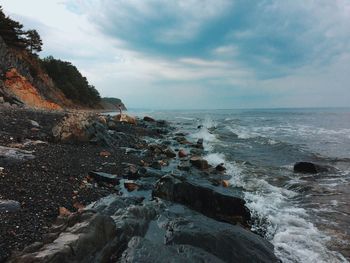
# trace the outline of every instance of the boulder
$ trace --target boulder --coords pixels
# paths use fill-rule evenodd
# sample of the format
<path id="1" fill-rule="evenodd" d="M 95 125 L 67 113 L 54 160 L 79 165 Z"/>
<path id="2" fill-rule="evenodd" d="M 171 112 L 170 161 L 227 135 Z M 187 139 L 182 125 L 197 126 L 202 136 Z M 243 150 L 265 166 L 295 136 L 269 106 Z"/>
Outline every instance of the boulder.
<path id="1" fill-rule="evenodd" d="M 124 252 L 120 261 L 122 263 L 137 263 L 141 262 L 146 263 L 160 263 L 164 262 L 179 263 L 225 263 L 215 256 L 199 248 L 188 245 L 170 245 L 156 244 L 144 238 L 140 237 L 133 237 L 128 244 L 128 248 Z"/>
<path id="2" fill-rule="evenodd" d="M 22 150 L 17 148 L 12 148 L 8 147 L 0 146 L 0 165 L 8 165 L 15 164 L 19 162 L 24 162 L 35 158 L 31 151 Z"/>
<path id="3" fill-rule="evenodd" d="M 229 190 L 222 187 L 216 187 L 210 184 L 206 181 L 192 180 L 176 177 L 172 175 L 165 175 L 156 184 L 155 188 L 152 194 L 154 197 L 158 197 L 167 200 L 185 205 L 212 218 L 222 221 L 228 222 L 233 224 L 240 223 L 248 227 L 250 219 L 250 213 L 248 209 L 245 205 L 242 192 L 238 189 L 231 189 Z"/>
<path id="4" fill-rule="evenodd" d="M 21 208 L 20 203 L 16 201 L 12 200 L 1 200 L 0 198 L 0 212 L 16 212 L 20 210 Z"/>
<path id="5" fill-rule="evenodd" d="M 323 172 L 326 172 L 334 170 L 334 168 L 326 165 L 322 165 L 309 162 L 297 162 L 294 166 L 294 172 L 304 173 L 309 174 L 315 174 Z"/>
<path id="6" fill-rule="evenodd" d="M 116 130 L 117 126 L 115 122 L 113 121 L 108 121 L 107 125 L 108 129 L 112 130 Z"/>
<path id="7" fill-rule="evenodd" d="M 178 153 L 179 158 L 184 158 L 188 156 L 188 155 L 185 151 L 184 149 L 180 149 Z"/>
<path id="8" fill-rule="evenodd" d="M 172 158 L 176 157 L 176 153 L 170 148 L 166 148 L 163 152 L 168 158 Z"/>
<path id="9" fill-rule="evenodd" d="M 135 125 L 137 124 L 136 118 L 132 116 L 130 116 L 126 114 L 117 114 L 114 118 L 115 121 L 124 122 Z"/>
<path id="10" fill-rule="evenodd" d="M 172 220 L 167 224 L 167 229 L 165 241 L 167 245 L 190 245 L 201 249 L 215 256 L 225 262 L 229 262 L 252 263 L 256 262 L 263 263 L 279 262 L 274 253 L 273 245 L 259 236 L 237 225 L 233 225 L 216 221 L 201 215 L 191 215 L 193 216 L 179 217 Z"/>
<path id="11" fill-rule="evenodd" d="M 26 254 L 25 252 L 10 259 L 9 263 L 36 262 L 49 262 L 53 263 L 72 262 L 102 262 L 100 261 L 95 261 L 96 255 L 98 255 L 103 249 L 116 235 L 116 227 L 111 217 L 86 211 L 86 212 L 75 214 L 66 219 L 65 223 L 59 227 L 64 229 L 53 242 L 51 242 L 41 247 L 38 251 Z"/>
<path id="12" fill-rule="evenodd" d="M 149 122 L 156 122 L 156 120 L 151 117 L 147 116 L 146 115 L 143 119 L 144 121 Z"/>
<path id="13" fill-rule="evenodd" d="M 89 171 L 89 176 L 90 176 L 97 182 L 103 182 L 113 184 L 117 184 L 119 183 L 119 179 L 118 179 L 117 175 L 115 175 L 107 173 L 101 172 L 91 171 L 90 173 Z"/>
<path id="14" fill-rule="evenodd" d="M 190 171 L 191 167 L 189 163 L 187 162 L 181 162 L 177 167 L 179 170 L 184 171 Z"/>
<path id="15" fill-rule="evenodd" d="M 223 172 L 227 170 L 226 169 L 223 163 L 220 164 L 215 167 L 215 170 L 219 172 Z"/>
<path id="16" fill-rule="evenodd" d="M 190 163 L 197 168 L 201 170 L 205 170 L 209 169 L 210 166 L 209 166 L 208 162 L 204 159 L 198 156 L 194 156 L 190 158 Z"/>

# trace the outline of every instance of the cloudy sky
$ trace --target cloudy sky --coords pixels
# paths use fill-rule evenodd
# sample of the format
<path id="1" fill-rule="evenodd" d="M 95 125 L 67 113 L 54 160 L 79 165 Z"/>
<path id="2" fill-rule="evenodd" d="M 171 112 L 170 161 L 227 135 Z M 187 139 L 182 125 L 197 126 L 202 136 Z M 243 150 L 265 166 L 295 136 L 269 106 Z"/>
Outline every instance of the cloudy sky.
<path id="1" fill-rule="evenodd" d="M 0 4 L 6 13 L 29 28 L 36 28 L 44 40 L 44 50 L 40 56 L 50 55 L 73 62 L 103 96 L 121 97 L 130 108 L 165 108 L 169 109 L 184 108 L 246 108 L 350 106 L 350 0 L 163 0 L 0 0 Z"/>

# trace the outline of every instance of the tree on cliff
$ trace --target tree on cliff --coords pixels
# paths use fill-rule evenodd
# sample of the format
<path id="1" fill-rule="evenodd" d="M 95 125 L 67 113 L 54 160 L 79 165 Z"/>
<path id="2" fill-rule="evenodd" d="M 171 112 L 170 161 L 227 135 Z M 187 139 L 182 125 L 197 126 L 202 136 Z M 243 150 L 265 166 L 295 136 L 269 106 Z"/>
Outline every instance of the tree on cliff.
<path id="1" fill-rule="evenodd" d="M 9 17 L 4 14 L 1 5 L 0 8 L 0 35 L 8 46 L 14 47 L 21 48 L 23 49 L 27 47 L 27 42 L 25 37 L 25 31 L 23 31 L 23 25 L 18 22 L 13 20 Z"/>
<path id="2" fill-rule="evenodd" d="M 27 40 L 28 47 L 31 53 L 33 53 L 33 51 L 39 52 L 42 51 L 42 47 L 43 43 L 40 36 L 36 30 L 29 30 L 26 32 Z"/>
<path id="3" fill-rule="evenodd" d="M 81 75 L 77 68 L 69 62 L 59 60 L 50 56 L 43 59 L 42 64 L 44 68 L 48 74 L 53 80 L 56 86 L 63 91 L 67 98 L 68 98 L 75 102 L 83 105 L 92 107 L 99 103 L 101 99 L 99 94 L 93 85 L 90 85 L 85 77 Z"/>

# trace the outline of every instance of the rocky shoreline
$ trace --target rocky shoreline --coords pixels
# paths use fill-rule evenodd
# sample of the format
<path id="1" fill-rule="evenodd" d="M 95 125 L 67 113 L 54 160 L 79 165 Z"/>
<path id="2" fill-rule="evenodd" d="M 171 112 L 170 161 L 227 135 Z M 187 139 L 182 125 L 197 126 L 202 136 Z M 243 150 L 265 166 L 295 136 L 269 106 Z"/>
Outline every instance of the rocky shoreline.
<path id="1" fill-rule="evenodd" d="M 203 140 L 192 142 L 164 121 L 157 121 L 149 117 L 133 121 L 123 116 L 115 117 L 91 113 L 68 113 L 7 109 L 0 109 L 0 218 L 1 222 L 0 261 L 17 262 L 278 262 L 270 243 L 250 231 L 250 213 L 244 204 L 242 189 L 230 187 L 224 165 L 212 167 L 201 157 L 204 153 Z"/>

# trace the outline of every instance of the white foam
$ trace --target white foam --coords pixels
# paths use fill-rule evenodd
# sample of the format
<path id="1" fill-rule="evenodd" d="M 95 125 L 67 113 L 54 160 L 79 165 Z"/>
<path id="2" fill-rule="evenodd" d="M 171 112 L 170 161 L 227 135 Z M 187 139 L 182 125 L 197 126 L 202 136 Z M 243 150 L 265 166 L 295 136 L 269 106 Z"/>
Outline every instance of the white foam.
<path id="1" fill-rule="evenodd" d="M 275 247 L 275 254 L 284 262 L 335 262 L 347 262 L 343 256 L 338 253 L 330 251 L 326 248 L 326 243 L 330 239 L 319 231 L 309 220 L 307 211 L 292 204 L 293 203 L 289 200 L 297 195 L 295 192 L 274 186 L 262 179 L 256 178 L 250 174 L 244 175 L 244 167 L 238 168 L 236 164 L 225 165 L 228 169 L 228 173 L 237 175 L 231 179 L 231 184 L 246 188 L 245 197 L 248 206 L 254 218 L 260 219 L 264 219 L 268 222 L 264 227 L 267 232 L 266 237 L 272 242 Z M 258 230 L 261 226 L 255 225 L 252 230 Z"/>

